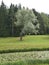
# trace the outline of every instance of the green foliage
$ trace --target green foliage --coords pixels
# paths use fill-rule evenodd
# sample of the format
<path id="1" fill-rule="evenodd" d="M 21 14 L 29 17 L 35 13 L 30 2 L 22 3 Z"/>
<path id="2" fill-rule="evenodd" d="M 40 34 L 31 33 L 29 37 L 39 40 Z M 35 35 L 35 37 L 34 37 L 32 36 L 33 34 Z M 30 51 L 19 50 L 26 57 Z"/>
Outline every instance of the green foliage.
<path id="1" fill-rule="evenodd" d="M 9 10 L 8 18 L 9 28 L 9 32 L 12 37 L 14 34 L 14 26 L 15 16 L 14 12 L 15 14 L 14 9 L 14 5 L 12 3 Z"/>
<path id="2" fill-rule="evenodd" d="M 26 34 L 29 34 L 27 35 L 32 34 L 32 35 L 35 34 L 33 35 L 38 34 L 49 34 L 49 15 L 48 15 L 44 13 L 40 13 L 42 14 L 38 13 L 34 8 L 33 11 L 28 8 L 26 10 L 24 6 L 22 9 L 21 4 L 17 5 L 15 5 L 11 4 L 9 9 L 8 7 L 7 9 L 7 7 L 2 0 L 2 4 L 0 6 L 0 37 L 7 37 L 11 36 L 9 37 L 14 36 L 18 36 L 22 35 L 22 36 Z"/>
<path id="3" fill-rule="evenodd" d="M 2 2 L 0 9 L 0 36 L 8 36 L 7 23 L 7 16 L 8 14 L 5 4 Z"/>
<path id="4" fill-rule="evenodd" d="M 21 10 L 21 4 L 19 2 L 18 9 Z"/>
<path id="5" fill-rule="evenodd" d="M 40 13 L 38 13 L 34 8 L 33 11 L 35 15 L 35 17 L 36 15 L 40 25 L 39 28 L 39 34 L 46 34 L 44 23 L 43 19 Z"/>
<path id="6" fill-rule="evenodd" d="M 15 22 L 16 26 L 21 27 L 21 31 L 20 29 L 21 32 L 19 33 L 25 34 L 29 34 L 27 33 L 34 34 L 32 33 L 36 34 L 35 33 L 37 34 L 36 30 L 37 31 L 38 31 L 39 25 L 36 25 L 39 24 L 37 20 L 35 15 L 34 14 L 31 10 L 23 9 L 20 10 L 19 9 L 16 15 L 17 21 Z M 35 23 L 36 23 L 37 24 L 35 24 Z"/>
<path id="7" fill-rule="evenodd" d="M 41 15 L 43 19 L 44 25 L 46 30 L 46 34 L 49 34 L 49 18 L 47 14 L 41 13 Z"/>

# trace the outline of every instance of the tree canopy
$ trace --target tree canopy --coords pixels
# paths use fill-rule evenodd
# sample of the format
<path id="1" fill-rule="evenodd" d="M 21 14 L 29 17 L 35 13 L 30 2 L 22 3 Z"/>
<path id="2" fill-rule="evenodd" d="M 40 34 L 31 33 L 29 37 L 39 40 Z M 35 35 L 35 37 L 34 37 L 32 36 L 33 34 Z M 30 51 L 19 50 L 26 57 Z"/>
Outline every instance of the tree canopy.
<path id="1" fill-rule="evenodd" d="M 25 34 L 29 35 L 28 34 L 32 35 L 35 34 L 33 35 L 40 34 L 42 35 L 43 34 L 49 34 L 49 14 L 41 13 L 38 12 L 34 9 L 25 8 L 24 5 L 22 8 L 20 3 L 18 6 L 17 4 L 15 5 L 11 3 L 10 7 L 9 8 L 5 5 L 3 1 L 2 2 L 0 6 L 0 37 L 6 37 L 11 36 L 9 37 L 14 36 L 20 36 L 20 33 L 22 36 L 22 34 L 26 35 Z"/>
<path id="2" fill-rule="evenodd" d="M 20 35 L 27 34 L 37 34 L 39 29 L 39 23 L 36 16 L 34 14 L 32 10 L 22 9 L 20 10 L 18 10 L 18 12 L 16 14 L 17 21 L 15 23 L 17 27 L 20 27 Z"/>

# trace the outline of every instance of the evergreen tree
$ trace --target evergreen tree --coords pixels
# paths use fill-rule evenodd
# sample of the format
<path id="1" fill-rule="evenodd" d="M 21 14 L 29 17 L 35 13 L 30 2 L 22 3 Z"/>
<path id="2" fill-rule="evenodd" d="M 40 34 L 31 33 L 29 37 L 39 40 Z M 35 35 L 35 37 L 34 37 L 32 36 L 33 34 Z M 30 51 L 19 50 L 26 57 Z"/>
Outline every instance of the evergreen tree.
<path id="1" fill-rule="evenodd" d="M 16 4 L 14 7 L 14 12 L 16 13 L 18 10 L 18 6 Z"/>
<path id="2" fill-rule="evenodd" d="M 8 14 L 6 6 L 2 0 L 2 3 L 0 9 L 0 36 L 7 36 L 8 35 L 7 32 L 8 34 L 7 27 L 7 16 Z"/>
<path id="3" fill-rule="evenodd" d="M 14 5 L 12 3 L 9 10 L 8 18 L 9 30 L 11 36 L 14 36 L 14 24 L 15 16 L 14 9 Z"/>
<path id="4" fill-rule="evenodd" d="M 46 33 L 47 34 L 49 34 L 49 18 L 47 14 L 43 13 L 41 13 L 41 15 L 43 19 L 45 27 Z"/>
<path id="5" fill-rule="evenodd" d="M 21 9 L 21 4 L 19 2 L 18 9 L 22 10 Z"/>
<path id="6" fill-rule="evenodd" d="M 35 15 L 35 17 L 36 15 L 40 25 L 39 34 L 46 34 L 44 23 L 43 19 L 40 14 L 41 13 L 38 13 L 34 8 L 33 11 Z"/>

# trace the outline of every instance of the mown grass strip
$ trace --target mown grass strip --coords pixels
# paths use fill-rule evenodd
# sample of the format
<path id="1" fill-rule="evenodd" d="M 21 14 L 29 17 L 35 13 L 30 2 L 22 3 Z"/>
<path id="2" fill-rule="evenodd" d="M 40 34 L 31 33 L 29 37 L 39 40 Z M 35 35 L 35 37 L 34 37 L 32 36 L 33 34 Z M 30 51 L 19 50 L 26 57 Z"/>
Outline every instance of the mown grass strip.
<path id="1" fill-rule="evenodd" d="M 20 42 L 19 37 L 12 37 L 0 38 L 0 53 L 7 53 L 18 52 L 22 52 L 35 51 L 47 51 L 48 50 L 49 52 L 49 35 L 34 35 L 32 36 L 31 35 L 23 37 L 23 41 L 21 41 Z"/>

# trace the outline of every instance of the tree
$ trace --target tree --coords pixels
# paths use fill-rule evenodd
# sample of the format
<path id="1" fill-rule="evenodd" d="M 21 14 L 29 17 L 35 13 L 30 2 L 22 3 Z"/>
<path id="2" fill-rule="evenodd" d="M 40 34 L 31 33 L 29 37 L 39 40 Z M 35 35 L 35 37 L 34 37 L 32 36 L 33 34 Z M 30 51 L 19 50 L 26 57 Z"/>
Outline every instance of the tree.
<path id="1" fill-rule="evenodd" d="M 16 13 L 18 10 L 18 6 L 16 4 L 14 7 L 14 12 Z"/>
<path id="2" fill-rule="evenodd" d="M 40 13 L 38 13 L 34 8 L 33 11 L 35 15 L 35 17 L 36 15 L 40 25 L 39 28 L 40 26 L 39 30 L 39 34 L 46 34 L 44 22 L 42 17 Z"/>
<path id="3" fill-rule="evenodd" d="M 8 36 L 7 23 L 7 16 L 8 14 L 6 6 L 3 1 L 2 1 L 0 9 L 0 36 Z"/>
<path id="4" fill-rule="evenodd" d="M 45 27 L 46 33 L 47 34 L 49 34 L 49 18 L 47 14 L 43 13 L 41 13 L 41 15 L 43 19 Z"/>
<path id="5" fill-rule="evenodd" d="M 14 6 L 12 3 L 9 10 L 8 19 L 8 21 L 10 34 L 12 36 L 14 36 L 14 23 L 15 17 Z"/>
<path id="6" fill-rule="evenodd" d="M 38 33 L 39 25 L 36 25 L 39 24 L 37 19 L 36 18 L 36 17 L 32 11 L 30 10 L 25 9 L 27 10 L 23 9 L 20 9 L 22 10 L 18 10 L 17 15 L 16 13 L 17 22 L 15 22 L 15 23 L 17 27 L 20 27 L 20 40 L 22 40 L 22 36 L 25 34 L 32 34 L 33 33 L 37 34 Z M 36 22 L 37 24 L 35 24 Z"/>
<path id="7" fill-rule="evenodd" d="M 21 9 L 21 4 L 19 2 L 18 9 L 22 10 Z"/>

